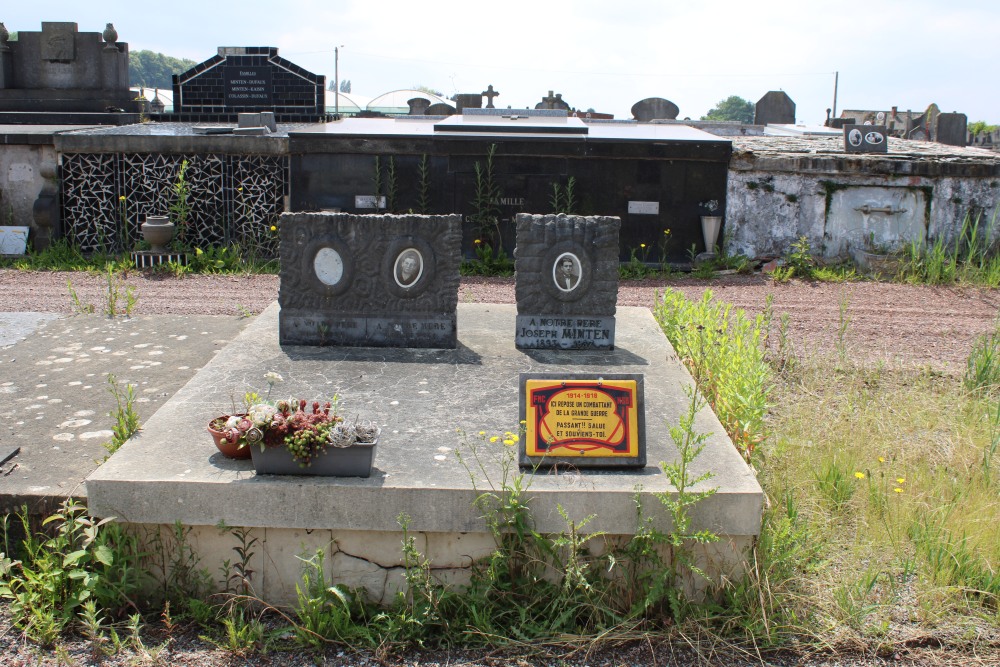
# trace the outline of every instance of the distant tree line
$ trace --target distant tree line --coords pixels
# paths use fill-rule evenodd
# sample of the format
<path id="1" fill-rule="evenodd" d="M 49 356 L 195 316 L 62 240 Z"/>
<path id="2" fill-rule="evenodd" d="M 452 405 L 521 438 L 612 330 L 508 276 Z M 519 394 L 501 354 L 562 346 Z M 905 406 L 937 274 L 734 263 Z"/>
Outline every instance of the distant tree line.
<path id="1" fill-rule="evenodd" d="M 196 65 L 196 62 L 188 59 L 180 59 L 147 50 L 129 52 L 129 71 L 130 85 L 152 88 L 163 88 L 170 89 L 172 85 L 172 75 L 181 73 Z"/>

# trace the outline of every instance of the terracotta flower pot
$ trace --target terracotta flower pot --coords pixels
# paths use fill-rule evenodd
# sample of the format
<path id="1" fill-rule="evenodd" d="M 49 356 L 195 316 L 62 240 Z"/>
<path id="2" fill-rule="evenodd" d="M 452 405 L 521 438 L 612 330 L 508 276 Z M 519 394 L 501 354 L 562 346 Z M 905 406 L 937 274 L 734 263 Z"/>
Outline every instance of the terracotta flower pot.
<path id="1" fill-rule="evenodd" d="M 238 443 L 229 443 L 224 432 L 213 427 L 213 423 L 217 421 L 218 418 L 210 421 L 207 429 L 214 441 L 217 448 L 224 456 L 235 459 L 251 459 L 251 448 L 248 444 L 241 447 Z M 229 415 L 224 415 L 221 419 L 228 419 Z"/>

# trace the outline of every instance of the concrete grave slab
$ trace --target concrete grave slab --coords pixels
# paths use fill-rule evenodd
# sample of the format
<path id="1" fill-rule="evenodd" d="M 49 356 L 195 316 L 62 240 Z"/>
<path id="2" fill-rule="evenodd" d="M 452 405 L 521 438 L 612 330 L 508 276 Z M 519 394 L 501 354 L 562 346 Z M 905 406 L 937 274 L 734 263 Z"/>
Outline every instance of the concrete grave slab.
<path id="1" fill-rule="evenodd" d="M 488 528 L 473 505 L 478 489 L 500 482 L 502 461 L 511 449 L 488 437 L 517 429 L 518 374 L 525 371 L 578 372 L 606 369 L 644 374 L 649 466 L 641 470 L 584 472 L 565 469 L 531 477 L 530 501 L 537 530 L 549 534 L 566 529 L 560 506 L 576 521 L 595 514 L 587 529 L 625 536 L 635 531 L 637 487 L 644 511 L 661 530 L 670 524 L 655 493 L 671 493 L 671 488 L 659 465 L 678 456 L 667 431 L 689 405 L 683 387 L 693 384 L 647 308 L 618 308 L 618 336 L 615 351 L 517 350 L 508 333 L 517 313 L 513 305 L 459 304 L 457 349 L 323 348 L 278 345 L 278 307 L 269 307 L 146 422 L 144 429 L 87 478 L 88 505 L 92 513 L 138 524 L 212 526 L 224 519 L 226 525 L 266 529 L 265 563 L 298 549 L 302 531 L 331 531 L 334 543 L 344 531 L 369 531 L 389 554 L 348 554 L 367 562 L 351 566 L 373 597 L 388 599 L 397 583 L 388 569 L 380 596 L 373 578 L 399 560 L 398 542 L 380 533 L 402 536 L 397 517 L 408 515 L 410 535 L 433 535 L 434 553 L 445 570 L 468 565 L 466 554 L 482 552 L 480 547 L 470 548 L 464 534 L 488 537 Z M 216 450 L 204 427 L 247 389 L 267 390 L 263 375 L 273 370 L 285 378 L 275 389 L 279 394 L 319 398 L 341 395 L 344 414 L 377 420 L 383 431 L 372 477 L 365 479 L 254 475 L 250 462 L 225 459 Z M 759 532 L 762 503 L 760 486 L 723 431 L 716 417 L 707 409 L 698 414 L 694 428 L 709 435 L 706 449 L 690 469 L 693 475 L 710 470 L 715 476 L 702 486 L 717 486 L 719 491 L 692 510 L 694 529 L 708 528 L 725 536 L 727 568 L 742 560 L 740 550 Z M 213 569 L 228 553 L 202 553 L 202 565 Z M 273 580 L 264 587 L 282 599 L 290 586 Z M 289 568 L 265 565 L 273 578 Z M 284 530 L 296 544 L 279 544 Z"/>

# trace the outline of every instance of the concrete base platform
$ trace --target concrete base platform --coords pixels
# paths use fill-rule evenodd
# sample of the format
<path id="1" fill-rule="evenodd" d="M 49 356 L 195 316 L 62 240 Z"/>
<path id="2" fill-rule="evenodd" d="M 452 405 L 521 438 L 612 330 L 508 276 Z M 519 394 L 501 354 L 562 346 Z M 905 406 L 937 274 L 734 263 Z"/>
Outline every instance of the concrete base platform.
<path id="1" fill-rule="evenodd" d="M 409 528 L 435 566 L 456 582 L 475 556 L 488 553 L 490 542 L 486 525 L 473 503 L 478 491 L 499 487 L 505 474 L 516 474 L 516 452 L 487 438 L 517 429 L 519 372 L 644 373 L 649 466 L 641 470 L 603 472 L 562 470 L 534 475 L 528 493 L 537 531 L 555 534 L 567 529 L 558 507 L 576 522 L 595 514 L 586 530 L 626 536 L 637 530 L 635 499 L 640 488 L 643 510 L 660 529 L 670 529 L 670 520 L 656 495 L 673 491 L 659 465 L 677 457 L 668 429 L 688 407 L 684 387 L 693 384 L 647 308 L 619 308 L 614 352 L 514 349 L 515 306 L 486 304 L 459 305 L 457 350 L 283 347 L 277 343 L 278 307 L 274 303 L 149 419 L 143 430 L 87 479 L 88 504 L 92 514 L 150 526 L 167 526 L 177 521 L 192 527 L 204 568 L 215 574 L 223 559 L 231 559 L 235 538 L 210 528 L 222 521 L 228 526 L 252 528 L 261 542 L 258 593 L 275 603 L 292 597 L 300 562 L 293 556 L 324 548 L 333 581 L 366 588 L 373 598 L 385 600 L 402 583 L 399 515 L 410 516 Z M 248 389 L 266 393 L 265 372 L 278 371 L 286 380 L 274 387 L 273 397 L 341 398 L 341 415 L 377 420 L 383 430 L 372 475 L 369 479 L 256 476 L 249 461 L 230 461 L 217 452 L 205 428 L 211 418 L 234 409 Z M 692 510 L 695 529 L 708 528 L 723 536 L 713 569 L 730 571 L 739 561 L 739 552 L 760 530 L 762 490 L 710 410 L 698 414 L 696 431 L 710 434 L 705 450 L 690 470 L 695 476 L 709 469 L 715 476 L 702 486 L 719 490 Z"/>

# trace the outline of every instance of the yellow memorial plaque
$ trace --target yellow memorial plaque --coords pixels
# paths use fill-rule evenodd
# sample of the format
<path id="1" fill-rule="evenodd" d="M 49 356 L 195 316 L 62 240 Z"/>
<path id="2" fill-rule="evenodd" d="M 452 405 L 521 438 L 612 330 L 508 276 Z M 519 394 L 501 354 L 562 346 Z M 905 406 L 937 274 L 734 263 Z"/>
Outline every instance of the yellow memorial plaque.
<path id="1" fill-rule="evenodd" d="M 595 377 L 584 377 L 577 375 L 557 376 L 522 374 L 522 415 L 526 427 L 521 461 L 522 465 L 551 465 L 569 459 L 572 465 L 591 467 L 641 466 L 645 464 L 644 421 L 642 414 L 642 376 L 622 375 Z"/>

